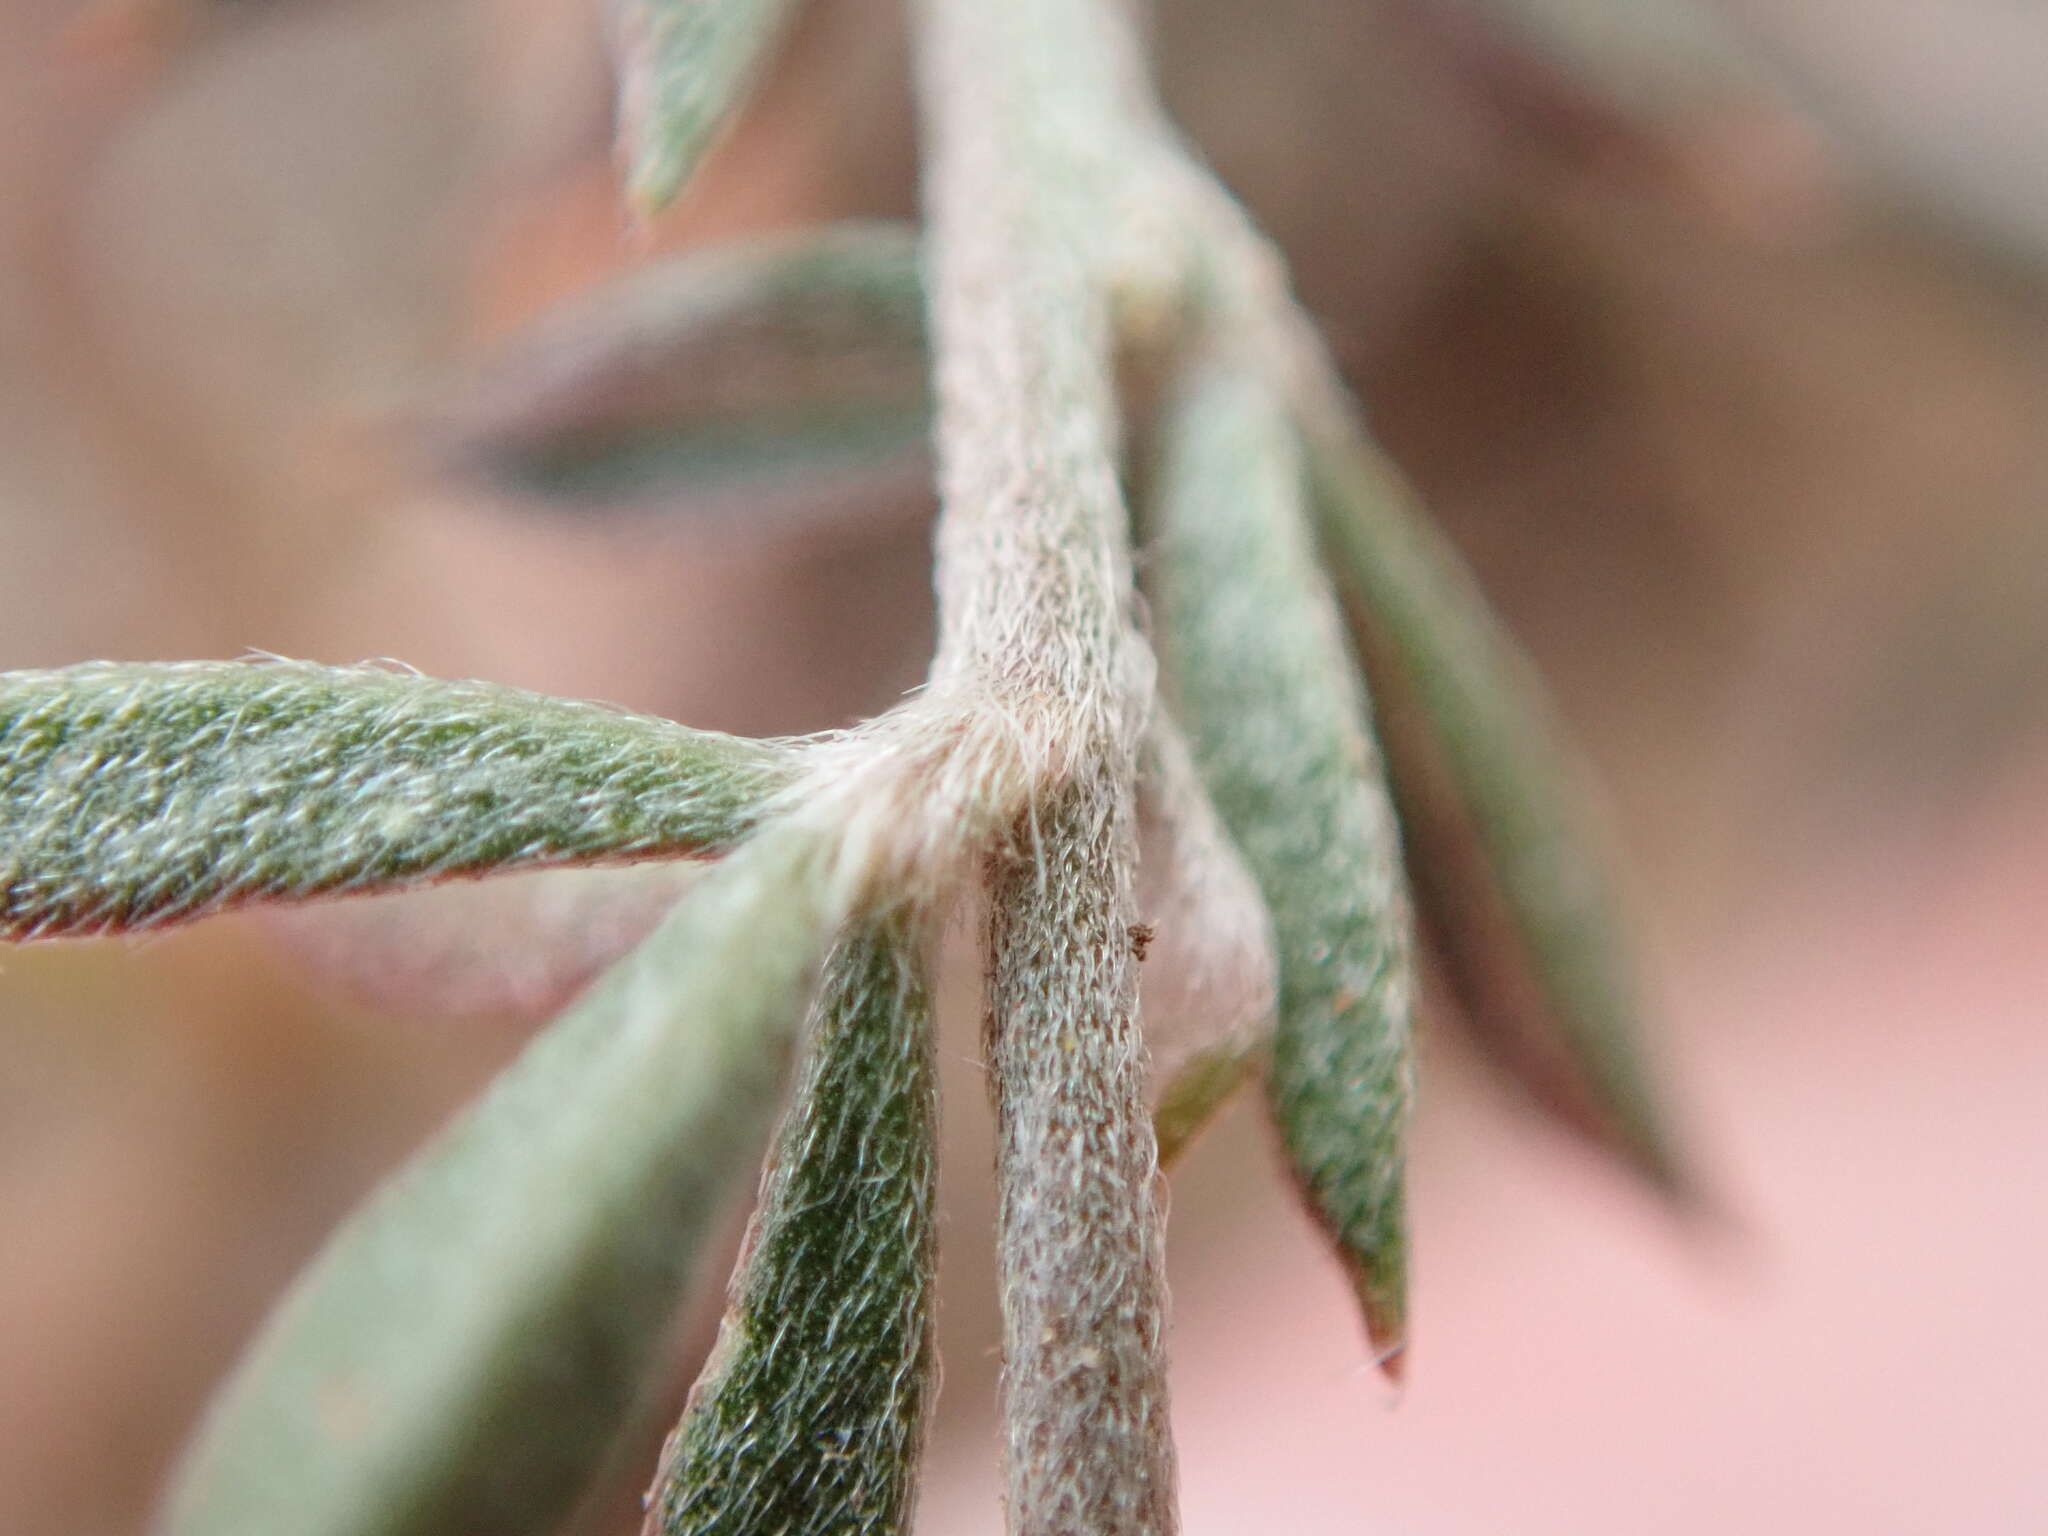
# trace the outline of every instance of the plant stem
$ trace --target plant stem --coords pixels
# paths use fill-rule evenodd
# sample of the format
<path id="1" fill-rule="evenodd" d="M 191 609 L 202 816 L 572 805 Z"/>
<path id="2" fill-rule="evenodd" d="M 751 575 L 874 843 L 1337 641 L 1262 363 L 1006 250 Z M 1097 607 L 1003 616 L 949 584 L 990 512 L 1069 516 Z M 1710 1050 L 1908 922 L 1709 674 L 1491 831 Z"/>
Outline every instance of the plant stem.
<path id="1" fill-rule="evenodd" d="M 1165 1536 L 1176 1528 L 1163 1350 L 1162 1244 L 1132 957 L 1135 763 L 1151 681 L 1150 659 L 1132 624 L 1127 518 L 1120 490 L 1109 299 L 1089 250 L 1117 175 L 1114 148 L 1141 93 L 1135 44 L 1114 7 L 1085 0 L 923 0 L 922 81 L 928 135 L 929 279 L 938 383 L 940 647 L 933 684 L 975 710 L 969 727 L 998 739 L 961 757 L 962 772 L 1005 763 L 1030 787 L 1010 846 L 990 861 L 989 1045 L 999 1123 L 1000 1230 L 1010 1530 L 1021 1535 Z"/>
<path id="2" fill-rule="evenodd" d="M 991 868 L 988 1054 L 997 1099 L 1001 1190 L 999 1225 L 1010 1529 L 1022 1536 L 1164 1536 L 1177 1528 L 1164 1364 L 1160 1224 L 1153 1198 L 1156 1162 L 1151 1122 L 1144 1109 L 1145 1061 L 1134 1012 L 1135 968 L 1130 937 L 1132 828 L 1127 784 L 1112 781 L 1106 768 L 1062 790 L 1037 815 L 1037 847 L 999 855 Z"/>

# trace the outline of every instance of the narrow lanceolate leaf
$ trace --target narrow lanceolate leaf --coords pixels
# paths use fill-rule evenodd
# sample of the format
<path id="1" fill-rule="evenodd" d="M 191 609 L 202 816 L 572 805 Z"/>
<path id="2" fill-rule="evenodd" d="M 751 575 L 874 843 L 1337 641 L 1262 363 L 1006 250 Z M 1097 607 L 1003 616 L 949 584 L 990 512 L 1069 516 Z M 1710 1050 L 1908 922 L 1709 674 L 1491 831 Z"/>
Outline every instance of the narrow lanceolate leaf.
<path id="1" fill-rule="evenodd" d="M 909 935 L 892 923 L 847 940 L 828 969 L 810 1024 L 804 1069 L 784 1126 L 715 1352 L 666 1454 L 647 1519 L 648 1536 L 893 1536 L 908 1529 L 930 1370 L 934 1106 L 927 997 Z"/>
<path id="2" fill-rule="evenodd" d="M 1307 1200 L 1349 1259 L 1369 1330 L 1392 1374 L 1405 1339 L 1404 1141 L 1411 1095 L 1409 925 L 1401 884 L 1399 839 L 1336 601 L 1315 561 L 1294 434 L 1282 406 L 1260 381 L 1216 358 L 1195 363 L 1168 407 L 1150 528 L 1157 636 L 1165 678 L 1217 809 L 1266 896 L 1278 953 L 1278 1016 L 1268 1085 L 1275 1116 Z"/>
<path id="3" fill-rule="evenodd" d="M 215 1404 L 176 1480 L 161 1531 L 174 1536 L 534 1536 L 556 1529 L 660 1355 L 658 1338 L 736 1180 L 764 1145 L 804 986 L 830 940 L 807 843 L 771 831 L 717 868 L 664 925 L 527 1049 L 480 1100 L 347 1223 L 287 1297 Z"/>
<path id="4" fill-rule="evenodd" d="M 915 231 L 888 223 L 852 223 L 684 255 L 643 269 L 547 318 L 500 350 L 428 428 L 429 445 L 454 474 L 517 506 L 556 516 L 684 516 L 698 523 L 780 531 L 829 515 L 843 517 L 880 503 L 917 506 L 926 471 L 930 408 Z"/>
<path id="5" fill-rule="evenodd" d="M 1383 729 L 1421 914 L 1466 1019 L 1495 1061 L 1551 1111 L 1620 1153 L 1670 1196 L 1693 1197 L 1640 1037 L 1640 1006 L 1623 925 L 1602 869 L 1602 836 L 1583 794 L 1584 777 L 1527 661 L 1497 624 L 1468 570 L 1419 510 L 1395 471 L 1357 428 L 1333 385 L 1303 413 L 1325 549 L 1347 598 L 1365 670 L 1382 710 Z"/>
<path id="6" fill-rule="evenodd" d="M 795 8 L 792 0 L 613 0 L 619 84 L 618 134 L 630 202 L 643 217 L 658 212 L 676 196 L 748 92 L 758 70 Z"/>
<path id="7" fill-rule="evenodd" d="M 727 848 L 752 827 L 760 803 L 789 777 L 778 749 L 652 719 L 483 684 L 442 682 L 389 670 L 258 663 L 100 664 L 0 676 L 0 937 L 25 939 L 126 931 L 189 919 L 247 902 L 300 900 L 529 867 L 675 856 Z"/>

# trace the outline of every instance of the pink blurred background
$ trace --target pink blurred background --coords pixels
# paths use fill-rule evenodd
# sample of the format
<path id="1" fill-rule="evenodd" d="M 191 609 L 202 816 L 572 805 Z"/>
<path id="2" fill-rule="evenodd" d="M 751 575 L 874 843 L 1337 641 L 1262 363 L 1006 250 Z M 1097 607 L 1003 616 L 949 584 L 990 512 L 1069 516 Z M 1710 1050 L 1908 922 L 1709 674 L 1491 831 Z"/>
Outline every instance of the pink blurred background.
<path id="1" fill-rule="evenodd" d="M 1501 1093 L 1446 1026 L 1429 1031 L 1416 1156 L 1418 1331 L 1409 1387 L 1398 1405 L 1370 1369 L 1339 1278 L 1285 1194 L 1251 1103 L 1198 1144 L 1172 1182 L 1177 1416 L 1188 1532 L 2035 1532 L 2048 1523 L 2037 1386 L 2048 1367 L 2038 1288 L 2048 1164 L 2048 239 L 2047 25 L 1985 0 L 1726 0 L 1727 56 L 1647 0 L 1618 40 L 1584 0 L 1289 0 L 1266 7 L 1160 0 L 1156 20 L 1170 98 L 1219 167 L 1281 238 L 1380 428 L 1541 659 L 1605 775 L 1651 960 L 1664 1056 L 1730 1224 L 1686 1233 Z M 796 532 L 518 517 L 423 474 L 404 425 L 483 344 L 651 251 L 849 212 L 911 211 L 910 131 L 897 9 L 883 0 L 819 0 L 747 119 L 675 215 L 633 240 L 616 209 L 597 18 L 571 0 L 336 0 L 261 7 L 160 0 L 5 0 L 0 108 L 0 666 L 270 651 L 337 662 L 379 656 L 766 733 L 835 725 L 882 707 L 921 675 L 928 621 L 922 509 Z M 0 956 L 0 1531 L 30 1536 L 133 1532 L 210 1382 L 333 1220 L 517 1046 L 524 1024 L 346 1002 L 254 921 L 233 918 L 158 941 L 39 947 Z M 949 1019 L 944 1385 L 920 1530 L 996 1531 L 988 1134 L 968 1009 Z M 582 1530 L 630 1526 L 630 1478 L 593 1501 Z"/>

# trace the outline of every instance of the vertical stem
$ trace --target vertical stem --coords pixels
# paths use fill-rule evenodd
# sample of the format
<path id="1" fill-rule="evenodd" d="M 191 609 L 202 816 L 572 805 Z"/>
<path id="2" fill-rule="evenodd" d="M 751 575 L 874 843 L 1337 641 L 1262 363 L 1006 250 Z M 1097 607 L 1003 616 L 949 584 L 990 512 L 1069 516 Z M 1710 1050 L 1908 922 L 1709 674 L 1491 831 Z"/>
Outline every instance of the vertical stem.
<path id="1" fill-rule="evenodd" d="M 1010 1530 L 1024 1536 L 1169 1536 L 1176 1526 L 1162 1346 L 1163 1290 L 1155 1147 L 1146 1110 L 1132 948 L 1136 751 L 1151 683 L 1149 654 L 1135 635 L 1126 512 L 1121 497 L 1108 303 L 1093 252 L 1129 111 L 1143 100 L 1134 43 L 1115 8 L 1094 0 L 924 0 L 922 79 L 928 131 L 929 275 L 938 375 L 940 649 L 933 686 L 972 710 L 957 772 L 1021 779 L 1027 810 L 990 866 L 989 1045 L 999 1123 L 1000 1229 Z"/>
<path id="2" fill-rule="evenodd" d="M 1153 1196 L 1157 1156 L 1144 1100 L 1145 1054 L 1135 1027 L 1131 881 L 1133 830 L 1127 783 L 1100 771 L 1059 791 L 1037 816 L 1038 848 L 999 856 L 992 867 L 989 1056 L 998 1105 L 1000 1274 L 1005 1325 L 1005 1396 L 1010 1530 L 1024 1536 L 1163 1536 L 1175 1530 L 1174 1471 L 1163 1362 L 1160 1224 Z"/>

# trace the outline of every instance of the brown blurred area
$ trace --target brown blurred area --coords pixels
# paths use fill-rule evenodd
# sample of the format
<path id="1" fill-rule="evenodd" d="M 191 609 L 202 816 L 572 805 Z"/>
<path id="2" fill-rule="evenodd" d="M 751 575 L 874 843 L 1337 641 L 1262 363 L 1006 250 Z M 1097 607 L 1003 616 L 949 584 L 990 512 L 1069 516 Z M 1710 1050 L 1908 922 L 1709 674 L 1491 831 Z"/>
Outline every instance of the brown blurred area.
<path id="1" fill-rule="evenodd" d="M 1158 0 L 1155 20 L 1171 99 L 1192 133 L 1283 242 L 1380 429 L 1543 662 L 1605 775 L 1653 963 L 1665 1048 L 1736 1232 L 1687 1245 L 1617 1181 L 1529 1120 L 1433 1029 L 1417 1155 L 1419 1342 L 1406 1401 L 1388 1413 L 1341 1289 L 1283 1192 L 1248 1104 L 1194 1151 L 1173 1184 L 1178 1412 L 1189 1532 L 2028 1531 L 2048 1513 L 2048 1479 L 2030 1442 L 2048 1343 L 2029 1281 L 2047 1252 L 2031 1218 L 2048 1174 L 2048 881 L 2048 286 L 2025 252 L 2048 172 L 2048 112 L 1971 121 L 1943 106 L 2007 57 L 1968 49 L 1980 0 L 1951 9 L 1950 51 L 1929 54 L 1909 4 L 1729 3 L 1798 93 L 1679 91 L 1625 109 L 1451 0 Z M 268 651 L 337 662 L 380 656 L 766 734 L 842 723 L 882 707 L 921 675 L 928 622 L 923 511 L 795 535 L 537 519 L 458 494 L 419 471 L 405 422 L 481 344 L 657 249 L 914 202 L 901 22 L 886 0 L 818 0 L 751 112 L 676 213 L 635 234 L 617 210 L 599 17 L 570 0 L 6 0 L 0 102 L 0 667 Z M 233 918 L 149 942 L 29 947 L 0 960 L 0 1531 L 28 1536 L 135 1532 L 181 1434 L 265 1305 L 345 1208 L 518 1046 L 518 1021 L 370 1009 L 315 986 L 257 923 Z M 971 1017 L 951 1021 L 944 1387 L 921 1530 L 995 1530 L 987 1148 Z M 623 1528 L 637 1467 L 593 1503 L 585 1529 Z M 1940 132 L 1987 132 L 2004 160 Z"/>

